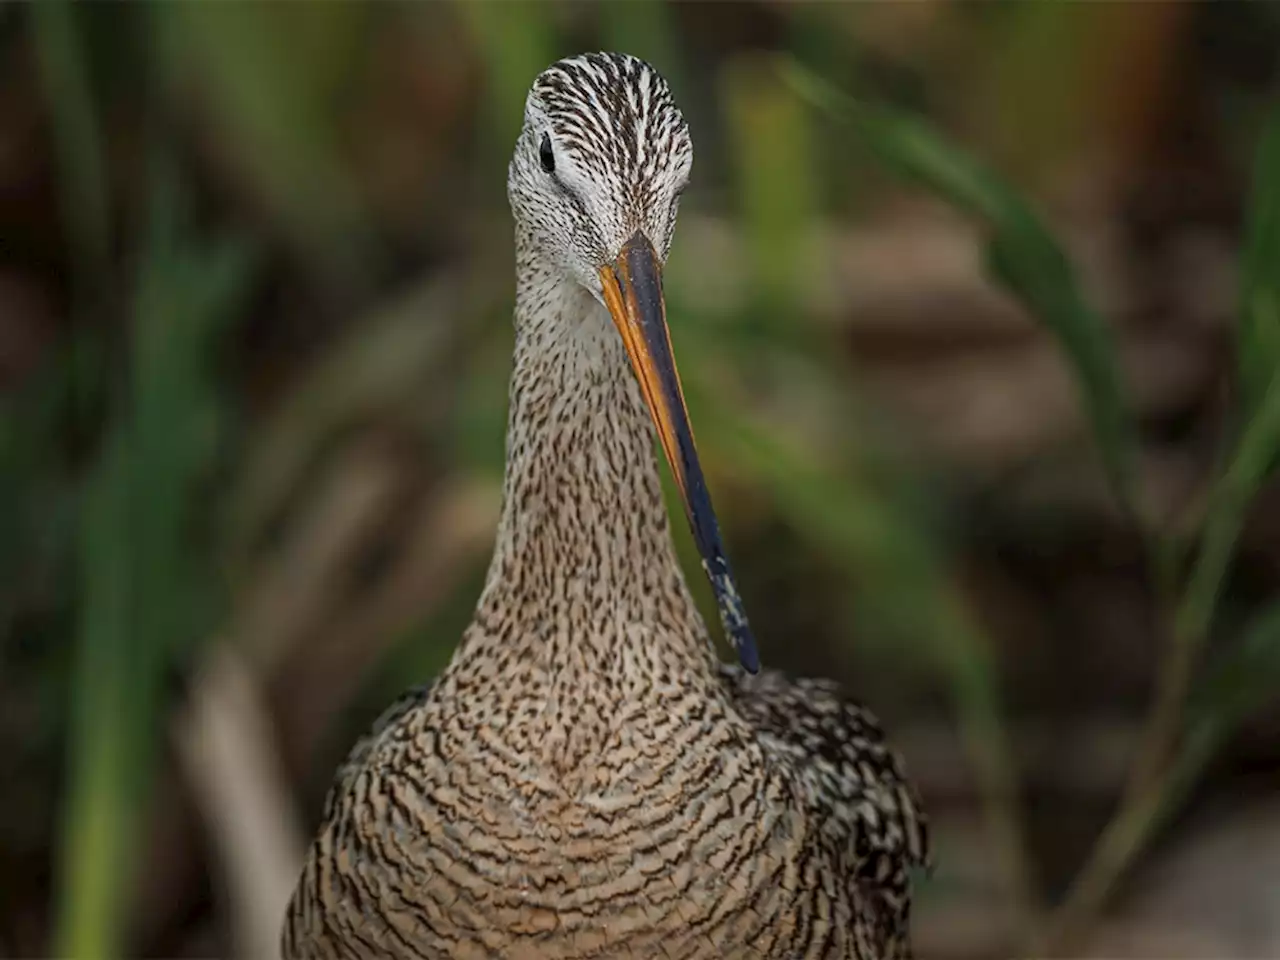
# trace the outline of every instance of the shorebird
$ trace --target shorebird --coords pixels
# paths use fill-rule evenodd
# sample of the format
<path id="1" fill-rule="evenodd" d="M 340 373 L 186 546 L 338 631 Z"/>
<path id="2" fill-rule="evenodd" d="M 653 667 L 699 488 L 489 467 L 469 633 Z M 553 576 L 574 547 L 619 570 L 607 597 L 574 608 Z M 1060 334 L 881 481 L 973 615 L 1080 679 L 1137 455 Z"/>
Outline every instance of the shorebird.
<path id="1" fill-rule="evenodd" d="M 503 499 L 495 550 L 474 618 L 444 672 L 391 707 L 352 751 L 338 773 L 285 918 L 282 945 L 285 958 L 896 958 L 909 957 L 910 868 L 927 860 L 926 824 L 913 791 L 873 715 L 828 683 L 762 672 L 694 446 L 667 329 L 661 275 L 693 156 L 688 127 L 660 74 L 628 54 L 590 54 L 559 61 L 535 78 L 509 172 L 508 193 L 516 224 L 515 343 Z M 668 460 L 740 666 L 719 662 L 674 554 L 656 459 L 654 433 Z"/>

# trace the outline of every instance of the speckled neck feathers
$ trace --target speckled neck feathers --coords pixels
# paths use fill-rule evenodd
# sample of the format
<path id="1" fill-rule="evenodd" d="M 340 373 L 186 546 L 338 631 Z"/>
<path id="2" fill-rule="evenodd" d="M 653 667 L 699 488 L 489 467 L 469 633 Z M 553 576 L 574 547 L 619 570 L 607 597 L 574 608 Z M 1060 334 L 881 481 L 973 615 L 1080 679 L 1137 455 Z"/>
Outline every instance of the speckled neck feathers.
<path id="1" fill-rule="evenodd" d="M 706 630 L 689 594 L 674 553 L 648 415 L 619 337 L 603 307 L 577 285 L 563 280 L 526 250 L 521 252 L 517 287 L 516 348 L 511 384 L 503 508 L 493 558 L 474 621 L 455 659 L 454 669 L 466 672 L 472 663 L 519 665 L 519 671 L 493 676 L 502 697 L 569 698 L 588 711 L 598 690 L 600 704 L 639 699 L 677 681 L 714 687 L 715 663 Z M 593 727 L 590 716 L 562 718 L 580 736 Z M 555 764 L 573 764 L 594 747 L 584 741 Z"/>
<path id="2" fill-rule="evenodd" d="M 641 604 L 628 612 L 649 619 L 658 600 L 681 602 L 688 600 L 674 556 L 658 472 L 651 423 L 619 337 L 603 307 L 583 289 L 531 264 L 521 271 L 517 302 L 517 340 L 511 385 L 503 511 L 486 596 L 495 592 L 527 602 L 535 596 L 565 600 L 587 599 L 595 609 Z M 682 609 L 681 616 L 696 616 L 691 609 Z"/>

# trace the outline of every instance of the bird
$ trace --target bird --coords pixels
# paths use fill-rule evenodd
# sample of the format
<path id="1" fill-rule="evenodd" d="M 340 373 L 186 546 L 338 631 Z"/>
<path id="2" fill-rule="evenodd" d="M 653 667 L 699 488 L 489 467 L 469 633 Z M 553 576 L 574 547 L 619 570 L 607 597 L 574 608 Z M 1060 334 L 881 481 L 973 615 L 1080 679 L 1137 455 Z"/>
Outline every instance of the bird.
<path id="1" fill-rule="evenodd" d="M 927 821 L 916 792 L 875 716 L 829 680 L 791 679 L 761 664 L 700 465 L 671 345 L 661 281 L 681 198 L 693 167 L 690 130 L 663 77 L 648 63 L 625 53 L 590 53 L 558 60 L 532 84 L 508 173 L 508 196 L 515 223 L 516 293 L 503 496 L 492 559 L 473 616 L 446 668 L 388 708 L 338 769 L 284 918 L 280 947 L 286 960 L 345 958 L 842 958 L 899 960 L 912 956 L 908 929 L 914 872 L 929 865 Z M 738 663 L 721 662 L 677 560 L 658 467 L 658 447 L 664 452 Z"/>

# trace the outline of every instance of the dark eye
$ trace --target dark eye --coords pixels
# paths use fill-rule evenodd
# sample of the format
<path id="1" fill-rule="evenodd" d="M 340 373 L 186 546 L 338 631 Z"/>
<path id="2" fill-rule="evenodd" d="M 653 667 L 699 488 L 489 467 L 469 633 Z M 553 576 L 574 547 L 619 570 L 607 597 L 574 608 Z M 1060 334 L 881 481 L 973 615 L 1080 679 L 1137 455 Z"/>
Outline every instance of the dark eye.
<path id="1" fill-rule="evenodd" d="M 549 134 L 544 133 L 540 146 L 540 160 L 543 170 L 548 173 L 553 173 L 555 169 L 555 158 Z"/>

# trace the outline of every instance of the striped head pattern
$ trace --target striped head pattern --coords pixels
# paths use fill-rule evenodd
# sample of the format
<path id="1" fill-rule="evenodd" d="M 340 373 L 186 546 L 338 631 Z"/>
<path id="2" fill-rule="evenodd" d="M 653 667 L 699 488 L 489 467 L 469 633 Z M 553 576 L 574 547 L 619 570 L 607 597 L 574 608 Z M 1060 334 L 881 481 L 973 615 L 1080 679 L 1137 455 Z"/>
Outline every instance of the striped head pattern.
<path id="1" fill-rule="evenodd" d="M 519 232 L 537 246 L 537 251 L 600 298 L 599 266 L 616 259 L 627 239 L 640 230 L 649 239 L 661 260 L 665 260 L 675 223 L 679 196 L 688 181 L 692 164 L 692 145 L 685 121 L 661 75 L 646 62 L 626 54 L 592 53 L 561 60 L 538 75 L 528 95 L 522 129 L 509 167 L 508 194 Z"/>

